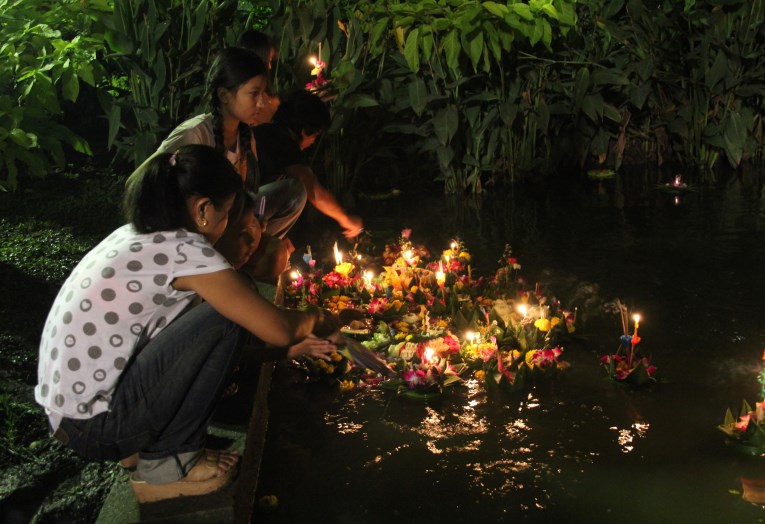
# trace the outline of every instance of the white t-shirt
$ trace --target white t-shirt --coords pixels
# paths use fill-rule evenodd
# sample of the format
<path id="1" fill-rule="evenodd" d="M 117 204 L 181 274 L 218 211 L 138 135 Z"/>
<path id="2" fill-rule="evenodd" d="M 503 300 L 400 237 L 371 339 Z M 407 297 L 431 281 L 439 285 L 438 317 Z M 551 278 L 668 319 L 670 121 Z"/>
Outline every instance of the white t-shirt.
<path id="1" fill-rule="evenodd" d="M 141 336 L 152 338 L 177 317 L 195 296 L 195 292 L 175 290 L 171 284 L 178 277 L 210 273 L 231 268 L 229 264 L 202 235 L 184 229 L 139 235 L 130 223 L 117 229 L 84 257 L 64 283 L 54 302 L 43 331 L 39 353 L 38 384 L 35 388 L 35 400 L 45 407 L 55 431 L 62 416 L 75 419 L 87 419 L 106 410 L 119 377 L 130 359 Z"/>
<path id="2" fill-rule="evenodd" d="M 157 150 L 157 153 L 172 153 L 182 146 L 186 145 L 195 144 L 207 145 L 214 148 L 216 145 L 215 137 L 212 125 L 212 114 L 207 113 L 198 115 L 187 120 L 178 125 L 160 145 Z M 241 171 L 239 160 L 240 152 L 239 136 L 237 135 L 236 151 L 226 151 L 226 156 L 230 163 Z"/>

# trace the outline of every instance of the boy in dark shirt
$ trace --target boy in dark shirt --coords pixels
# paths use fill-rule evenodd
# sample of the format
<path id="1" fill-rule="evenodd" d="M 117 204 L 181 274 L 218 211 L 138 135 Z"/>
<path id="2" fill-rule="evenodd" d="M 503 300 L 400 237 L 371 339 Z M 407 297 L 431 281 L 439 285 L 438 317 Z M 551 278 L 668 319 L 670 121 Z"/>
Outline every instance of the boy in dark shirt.
<path id="1" fill-rule="evenodd" d="M 318 96 L 303 90 L 299 90 L 291 93 L 280 105 L 272 122 L 253 127 L 253 133 L 256 143 L 261 185 L 256 198 L 266 196 L 265 219 L 268 233 L 282 238 L 300 215 L 302 207 L 296 212 L 295 202 L 302 198 L 304 207 L 306 198 L 319 211 L 337 221 L 347 238 L 354 238 L 363 231 L 363 221 L 357 216 L 348 214 L 329 191 L 321 185 L 302 152 L 313 144 L 323 130 L 329 126 L 330 120 L 329 110 Z M 279 216 L 278 209 L 293 209 L 291 216 Z M 292 199 L 292 206 L 286 205 L 285 199 Z"/>

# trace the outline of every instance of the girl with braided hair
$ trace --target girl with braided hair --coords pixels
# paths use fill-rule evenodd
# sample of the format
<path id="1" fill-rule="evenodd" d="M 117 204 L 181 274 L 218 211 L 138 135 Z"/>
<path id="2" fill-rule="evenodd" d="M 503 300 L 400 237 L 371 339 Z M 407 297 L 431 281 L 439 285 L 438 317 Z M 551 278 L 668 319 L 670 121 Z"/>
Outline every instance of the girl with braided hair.
<path id="1" fill-rule="evenodd" d="M 239 174 L 247 191 L 254 193 L 260 189 L 260 181 L 256 145 L 250 127 L 260 123 L 268 83 L 267 69 L 262 60 L 253 52 L 242 48 L 230 47 L 219 53 L 213 61 L 207 76 L 206 89 L 210 112 L 195 116 L 180 124 L 159 147 L 156 153 L 140 166 L 127 180 L 128 189 L 141 179 L 150 160 L 158 154 L 175 151 L 180 145 L 199 144 L 211 146 L 227 157 Z M 269 185 L 269 189 L 265 194 L 265 213 L 259 217 L 264 232 L 260 257 L 265 250 L 268 254 L 268 260 L 262 260 L 258 270 L 269 280 L 275 278 L 285 267 L 293 248 L 288 240 L 281 240 L 298 219 L 305 205 L 307 198 L 306 190 L 300 181 L 290 178 Z"/>

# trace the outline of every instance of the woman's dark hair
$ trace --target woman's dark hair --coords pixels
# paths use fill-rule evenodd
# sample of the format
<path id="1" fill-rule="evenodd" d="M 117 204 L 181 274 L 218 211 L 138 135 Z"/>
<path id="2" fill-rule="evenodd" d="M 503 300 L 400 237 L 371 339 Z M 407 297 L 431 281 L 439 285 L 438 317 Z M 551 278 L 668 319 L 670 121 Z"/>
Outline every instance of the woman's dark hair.
<path id="1" fill-rule="evenodd" d="M 217 91 L 220 87 L 235 93 L 239 87 L 257 76 L 267 77 L 264 62 L 254 53 L 246 49 L 235 47 L 230 47 L 220 52 L 214 60 L 208 73 L 206 85 L 206 92 L 210 99 L 216 150 L 225 155 L 225 146 L 223 138 L 223 120 L 220 110 L 220 102 Z M 256 190 L 258 185 L 258 165 L 250 146 L 252 134 L 248 123 L 240 122 L 238 127 L 240 156 L 237 165 L 246 160 L 247 175 L 245 183 L 248 189 Z"/>
<path id="2" fill-rule="evenodd" d="M 304 130 L 307 135 L 316 134 L 328 128 L 331 122 L 330 112 L 326 104 L 316 95 L 305 90 L 300 89 L 292 92 L 281 102 L 273 118 L 274 123 L 285 126 L 299 137 Z"/>
<path id="3" fill-rule="evenodd" d="M 226 158 L 211 147 L 204 145 L 185 145 L 174 153 L 161 153 L 154 156 L 148 163 L 144 176 L 137 182 L 128 186 L 123 202 L 123 213 L 126 220 L 133 224 L 137 232 L 142 233 L 173 230 L 181 228 L 195 230 L 195 225 L 189 216 L 187 205 L 187 198 L 194 196 L 208 197 L 218 210 L 231 195 L 237 196 L 230 212 L 230 217 L 236 217 L 240 213 L 243 199 L 243 189 L 240 177 Z"/>
<path id="4" fill-rule="evenodd" d="M 255 29 L 250 29 L 243 32 L 240 36 L 237 42 L 237 47 L 243 48 L 254 52 L 263 62 L 267 70 L 271 68 L 270 60 L 271 56 L 271 52 L 275 47 L 270 38 L 264 33 Z"/>

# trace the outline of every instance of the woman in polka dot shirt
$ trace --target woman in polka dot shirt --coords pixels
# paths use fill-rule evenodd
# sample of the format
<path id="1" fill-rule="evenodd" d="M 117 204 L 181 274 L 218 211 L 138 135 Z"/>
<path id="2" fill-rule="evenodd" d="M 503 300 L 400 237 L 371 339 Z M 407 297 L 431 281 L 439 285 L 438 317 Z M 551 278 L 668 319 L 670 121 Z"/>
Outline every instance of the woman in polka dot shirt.
<path id="1" fill-rule="evenodd" d="M 84 257 L 64 283 L 47 318 L 40 345 L 38 377 L 35 396 L 48 415 L 54 436 L 76 451 L 92 460 L 118 460 L 139 455 L 131 482 L 140 502 L 207 493 L 225 486 L 232 477 L 238 457 L 235 452 L 204 450 L 208 422 L 234 367 L 245 340 L 253 335 L 268 345 L 288 347 L 288 358 L 306 354 L 325 359 L 337 346 L 323 339 L 309 344 L 296 344 L 321 327 L 316 314 L 279 309 L 256 293 L 213 246 L 225 230 L 229 214 L 236 215 L 242 192 L 241 178 L 224 156 L 207 146 L 191 145 L 154 157 L 140 182 L 130 187 L 123 202 L 127 224 L 116 230 Z M 189 302 L 198 295 L 205 303 L 189 309 Z"/>

